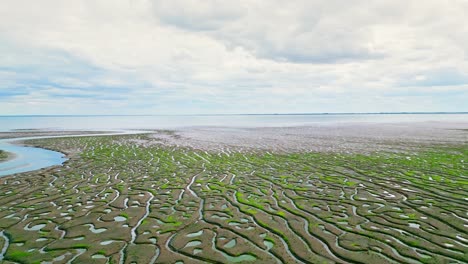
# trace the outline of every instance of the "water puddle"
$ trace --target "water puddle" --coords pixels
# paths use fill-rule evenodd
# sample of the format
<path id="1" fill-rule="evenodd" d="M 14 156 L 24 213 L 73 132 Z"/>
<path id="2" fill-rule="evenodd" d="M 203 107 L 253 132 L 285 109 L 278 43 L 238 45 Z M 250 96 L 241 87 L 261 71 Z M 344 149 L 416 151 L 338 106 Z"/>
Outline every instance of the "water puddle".
<path id="1" fill-rule="evenodd" d="M 187 234 L 186 237 L 194 237 L 202 235 L 204 231 L 202 230 L 200 230 L 200 231 L 192 233 Z"/>
<path id="2" fill-rule="evenodd" d="M 104 259 L 107 257 L 104 255 L 100 254 L 99 254 L 92 255 L 92 258 L 95 259 Z"/>
<path id="3" fill-rule="evenodd" d="M 270 250 L 274 245 L 274 243 L 270 241 L 266 240 L 264 240 L 263 243 L 267 248 L 267 250 Z"/>
<path id="4" fill-rule="evenodd" d="M 114 216 L 114 221 L 119 222 L 127 221 L 125 220 L 128 219 L 122 216 L 116 216 L 115 218 Z"/>
<path id="5" fill-rule="evenodd" d="M 232 240 L 225 244 L 224 247 L 225 248 L 231 248 L 235 246 L 236 244 L 236 239 L 232 239 Z"/>
<path id="6" fill-rule="evenodd" d="M 465 238 L 460 235 L 457 235 L 456 238 L 466 243 L 468 243 L 468 239 Z"/>
<path id="7" fill-rule="evenodd" d="M 97 230 L 93 224 L 87 224 L 84 226 L 88 226 L 90 231 L 96 234 L 101 233 L 107 230 L 106 228 L 98 228 Z"/>
<path id="8" fill-rule="evenodd" d="M 45 227 L 47 225 L 45 224 L 40 224 L 30 227 L 28 226 L 31 224 L 29 224 L 23 228 L 25 229 L 23 230 L 30 231 L 37 231 Z"/>
<path id="9" fill-rule="evenodd" d="M 197 240 L 193 240 L 195 241 L 191 241 L 187 243 L 184 247 L 185 248 L 190 247 L 194 247 L 202 244 L 201 241 Z"/>
<path id="10" fill-rule="evenodd" d="M 72 262 L 74 262 L 77 257 L 78 259 L 78 257 L 86 252 L 86 249 L 84 249 L 78 248 L 80 249 L 76 249 L 77 253 L 74 257 L 73 255 L 73 258 L 68 261 L 67 264 L 72 264 Z"/>
<path id="11" fill-rule="evenodd" d="M 114 242 L 117 242 L 114 240 L 108 240 L 106 241 L 100 242 L 100 245 L 108 245 Z"/>
<path id="12" fill-rule="evenodd" d="M 229 219 L 229 217 L 224 216 L 216 214 L 212 214 L 211 217 L 212 218 L 216 219 L 225 220 Z"/>
<path id="13" fill-rule="evenodd" d="M 257 258 L 255 256 L 248 254 L 242 254 L 238 256 L 234 257 L 231 256 L 227 254 L 223 251 L 218 250 L 215 246 L 216 244 L 216 232 L 212 239 L 212 243 L 211 244 L 212 250 L 220 253 L 227 259 L 227 263 L 231 263 L 244 262 L 255 261 Z M 233 239 L 234 241 L 236 240 L 234 239 Z"/>

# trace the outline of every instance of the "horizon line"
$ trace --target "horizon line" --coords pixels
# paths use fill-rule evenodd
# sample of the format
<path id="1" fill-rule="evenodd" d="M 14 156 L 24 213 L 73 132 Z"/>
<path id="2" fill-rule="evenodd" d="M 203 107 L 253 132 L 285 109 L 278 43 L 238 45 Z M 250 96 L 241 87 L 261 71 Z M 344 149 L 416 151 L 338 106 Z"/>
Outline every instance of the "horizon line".
<path id="1" fill-rule="evenodd" d="M 406 111 L 400 112 L 318 112 L 312 113 L 308 112 L 300 113 L 251 113 L 243 114 L 239 113 L 229 114 L 38 114 L 0 115 L 0 117 L 80 117 L 119 116 L 274 116 L 278 115 L 280 116 L 309 115 L 391 115 L 414 114 L 468 114 L 468 111 L 462 111 L 458 112 L 448 111 L 424 112 L 420 111 L 416 112 Z"/>

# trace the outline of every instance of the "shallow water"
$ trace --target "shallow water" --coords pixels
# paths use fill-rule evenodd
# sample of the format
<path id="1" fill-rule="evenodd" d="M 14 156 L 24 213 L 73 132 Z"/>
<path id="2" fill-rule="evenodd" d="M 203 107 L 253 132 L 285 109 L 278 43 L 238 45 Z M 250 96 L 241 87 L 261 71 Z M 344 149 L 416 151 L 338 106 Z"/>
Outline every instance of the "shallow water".
<path id="1" fill-rule="evenodd" d="M 268 248 L 266 249 L 269 250 L 274 246 L 274 243 L 270 241 L 266 240 L 263 241 L 264 245 Z"/>
<path id="2" fill-rule="evenodd" d="M 31 227 L 30 226 L 30 225 L 24 227 L 24 230 L 31 231 L 37 231 L 41 229 L 47 225 L 45 224 L 37 224 L 39 225 L 35 225 Z"/>
<path id="3" fill-rule="evenodd" d="M 102 130 L 149 129 L 174 128 L 197 126 L 219 126 L 242 127 L 270 127 L 299 126 L 315 124 L 322 124 L 352 122 L 370 122 L 379 123 L 445 121 L 456 122 L 468 120 L 468 114 L 431 114 L 426 114 L 302 114 L 286 115 L 282 114 L 276 115 L 184 115 L 164 116 L 160 115 L 146 116 L 0 116 L 0 131 L 7 131 L 17 129 L 67 129 L 90 130 Z"/>
<path id="4" fill-rule="evenodd" d="M 130 134 L 143 133 L 140 131 L 117 131 L 112 133 L 90 134 L 84 134 L 60 136 L 45 136 L 27 137 L 7 139 L 0 139 L 0 149 L 15 154 L 14 158 L 0 163 L 0 177 L 13 174 L 37 170 L 44 168 L 63 164 L 67 159 L 63 153 L 58 152 L 45 149 L 15 144 L 14 142 L 35 139 L 55 138 L 66 137 L 76 137 L 97 136 L 101 136 L 121 134 Z"/>
<path id="5" fill-rule="evenodd" d="M 36 170 L 47 167 L 61 164 L 67 160 L 62 153 L 44 149 L 11 144 L 12 142 L 19 139 L 11 140 L 13 139 L 5 139 L 0 141 L 0 149 L 11 153 L 16 154 L 14 158 L 5 162 L 0 162 L 0 177 L 2 176 Z"/>
<path id="6" fill-rule="evenodd" d="M 91 231 L 91 232 L 96 234 L 101 233 L 107 230 L 106 228 L 97 228 L 97 230 L 93 224 L 87 224 L 84 226 L 88 226 L 90 231 Z"/>
<path id="7" fill-rule="evenodd" d="M 116 241 L 114 240 L 107 240 L 99 243 L 101 244 L 99 245 L 108 245 Z"/>
<path id="8" fill-rule="evenodd" d="M 227 248 L 231 248 L 235 246 L 237 242 L 236 243 L 236 239 L 232 239 L 232 240 L 225 244 L 224 247 Z"/>
<path id="9" fill-rule="evenodd" d="M 189 247 L 194 247 L 202 244 L 201 241 L 197 240 L 193 240 L 195 241 L 191 241 L 186 244 L 184 248 Z"/>
<path id="10" fill-rule="evenodd" d="M 200 230 L 200 231 L 192 233 L 187 234 L 186 236 L 189 237 L 194 237 L 202 235 L 204 231 L 202 230 Z"/>
<path id="11" fill-rule="evenodd" d="M 115 218 L 114 216 L 114 221 L 118 222 L 122 222 L 127 220 L 127 218 L 120 216 L 116 216 Z"/>

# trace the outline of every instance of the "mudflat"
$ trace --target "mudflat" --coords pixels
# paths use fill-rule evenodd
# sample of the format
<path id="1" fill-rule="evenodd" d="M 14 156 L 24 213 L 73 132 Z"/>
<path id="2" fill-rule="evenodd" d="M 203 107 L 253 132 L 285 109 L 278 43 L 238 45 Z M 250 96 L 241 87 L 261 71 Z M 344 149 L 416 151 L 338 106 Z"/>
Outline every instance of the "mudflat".
<path id="1" fill-rule="evenodd" d="M 463 145 L 468 143 L 468 122 L 434 122 L 396 123 L 356 123 L 318 124 L 314 126 L 280 127 L 246 128 L 218 127 L 195 127 L 179 129 L 172 131 L 161 131 L 153 136 L 170 145 L 189 147 L 196 149 L 221 151 L 225 150 L 246 151 L 274 151 L 286 153 L 293 152 L 330 152 L 369 153 L 377 151 L 387 151 L 391 152 L 416 149 L 431 145 Z"/>
<path id="2" fill-rule="evenodd" d="M 15 155 L 12 153 L 1 150 L 0 151 L 0 162 L 4 162 L 9 160 L 14 159 Z"/>
<path id="3" fill-rule="evenodd" d="M 8 154 L 4 151 L 0 150 L 0 162 L 6 160 L 8 158 Z"/>
<path id="4" fill-rule="evenodd" d="M 69 159 L 64 165 L 0 178 L 0 235 L 1 259 L 14 262 L 28 263 L 46 261 L 60 263 L 207 263 L 439 263 L 464 263 L 468 261 L 468 178 L 467 174 L 468 146 L 467 124 L 425 123 L 421 124 L 353 124 L 283 128 L 248 128 L 204 127 L 154 131 L 149 134 L 40 139 L 24 143 L 68 153 Z"/>

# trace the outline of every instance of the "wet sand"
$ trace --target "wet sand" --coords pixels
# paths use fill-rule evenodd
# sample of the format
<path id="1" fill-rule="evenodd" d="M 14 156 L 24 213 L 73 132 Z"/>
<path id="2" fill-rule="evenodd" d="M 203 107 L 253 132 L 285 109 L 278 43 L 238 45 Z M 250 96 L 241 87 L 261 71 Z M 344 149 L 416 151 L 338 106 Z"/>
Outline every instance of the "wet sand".
<path id="1" fill-rule="evenodd" d="M 374 123 L 347 123 L 294 127 L 235 128 L 225 127 L 195 127 L 179 129 L 172 131 L 159 131 L 151 136 L 169 145 L 187 147 L 196 149 L 221 151 L 226 150 L 243 151 L 254 151 L 263 150 L 279 152 L 307 152 L 311 151 L 326 152 L 338 152 L 365 153 L 377 151 L 409 151 L 420 146 L 437 145 L 462 145 L 468 143 L 468 121 L 463 123 L 439 122 L 401 123 L 378 124 Z"/>
<path id="2" fill-rule="evenodd" d="M 149 135 L 126 135 L 99 137 L 79 137 L 36 139 L 24 143 L 70 154 L 68 161 L 62 165 L 0 178 L 0 193 L 2 202 L 0 242 L 4 245 L 0 258 L 14 263 L 50 262 L 89 263 L 97 261 L 116 263 L 171 263 L 175 260 L 187 263 L 234 263 L 422 263 L 422 257 L 429 263 L 466 263 L 466 234 L 467 191 L 466 162 L 467 124 L 401 124 L 343 124 L 301 127 L 265 128 L 243 128 L 197 127 L 166 131 L 161 130 Z M 394 151 L 412 150 L 429 145 L 432 151 L 385 155 L 345 155 L 334 153 L 308 153 L 277 155 L 263 151 L 372 151 L 379 149 Z M 253 150 L 259 153 L 230 153 Z M 203 148 L 210 151 L 195 151 L 190 148 Z"/>
<path id="3" fill-rule="evenodd" d="M 18 138 L 23 137 L 49 136 L 64 136 L 68 135 L 93 134 L 108 133 L 110 132 L 102 131 L 83 131 L 77 130 L 79 131 L 67 130 L 11 130 L 13 131 L 4 132 L 0 132 L 0 139 Z"/>
<path id="4" fill-rule="evenodd" d="M 139 130 L 150 133 L 147 140 L 138 140 L 135 144 L 148 145 L 160 144 L 178 147 L 184 147 L 209 151 L 225 152 L 234 151 L 240 151 L 303 152 L 329 152 L 352 153 L 368 153 L 378 151 L 401 152 L 411 151 L 424 146 L 451 145 L 468 145 L 468 120 L 465 122 L 428 122 L 406 123 L 349 123 L 319 124 L 311 126 L 281 127 L 260 127 L 256 128 L 246 127 L 216 127 L 210 126 L 188 127 L 170 130 Z M 95 133 L 108 133 L 110 132 L 51 130 L 47 131 L 39 130 L 21 130 L 8 132 L 0 132 L 0 138 L 13 138 L 35 136 L 60 136 Z"/>

